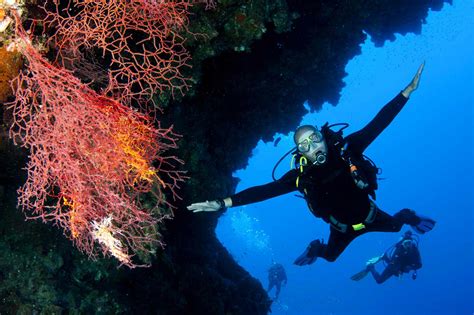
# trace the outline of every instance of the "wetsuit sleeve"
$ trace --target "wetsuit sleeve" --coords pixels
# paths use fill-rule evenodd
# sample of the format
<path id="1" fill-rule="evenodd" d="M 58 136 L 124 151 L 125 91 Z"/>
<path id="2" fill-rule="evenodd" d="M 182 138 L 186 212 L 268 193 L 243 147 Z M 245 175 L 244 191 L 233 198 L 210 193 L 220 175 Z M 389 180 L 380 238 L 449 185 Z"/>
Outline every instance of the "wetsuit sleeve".
<path id="1" fill-rule="evenodd" d="M 234 195 L 230 196 L 232 200 L 232 206 L 240 206 L 257 202 L 272 198 L 281 195 L 297 190 L 296 186 L 297 170 L 291 170 L 285 174 L 282 178 L 276 181 L 271 182 L 267 184 L 252 187 L 244 190 Z"/>
<path id="2" fill-rule="evenodd" d="M 382 132 L 393 120 L 405 105 L 408 99 L 400 93 L 397 96 L 384 106 L 372 120 L 365 127 L 358 131 L 349 135 L 345 139 L 348 145 L 348 149 L 355 153 L 359 153 L 362 154 L 365 150 Z"/>

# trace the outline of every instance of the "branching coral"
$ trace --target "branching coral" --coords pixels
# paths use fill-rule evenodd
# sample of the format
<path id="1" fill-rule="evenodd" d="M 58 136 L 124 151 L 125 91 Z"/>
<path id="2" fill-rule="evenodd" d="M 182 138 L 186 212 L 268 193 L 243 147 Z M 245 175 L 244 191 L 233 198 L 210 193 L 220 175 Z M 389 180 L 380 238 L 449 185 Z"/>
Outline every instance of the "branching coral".
<path id="1" fill-rule="evenodd" d="M 176 199 L 176 187 L 183 179 L 183 173 L 173 169 L 173 165 L 180 162 L 176 157 L 165 157 L 162 153 L 171 148 L 176 148 L 177 137 L 170 128 L 164 129 L 157 127 L 154 121 L 113 99 L 100 95 L 72 75 L 71 71 L 53 65 L 40 54 L 23 28 L 19 16 L 16 15 L 16 38 L 8 47 L 22 53 L 27 62 L 27 69 L 14 80 L 17 87 L 15 101 L 10 104 L 14 120 L 9 134 L 15 143 L 31 150 L 27 167 L 28 180 L 19 190 L 18 202 L 29 218 L 39 218 L 59 225 L 80 250 L 95 258 L 100 250 L 106 255 L 113 255 L 128 267 L 137 267 L 130 257 L 139 252 L 153 252 L 156 245 L 162 245 L 156 225 L 163 220 L 170 217 L 170 205 L 166 200 L 163 190 L 168 188 Z M 141 203 L 140 193 L 151 193 L 157 203 L 154 209 L 145 208 Z"/>
<path id="2" fill-rule="evenodd" d="M 180 32 L 186 32 L 188 8 L 193 4 L 185 0 L 133 0 L 129 1 L 119 0 L 103 1 L 69 0 L 64 8 L 57 0 L 46 2 L 44 8 L 47 13 L 45 24 L 47 28 L 56 30 L 50 40 L 59 51 L 61 61 L 80 58 L 84 50 L 91 50 L 98 48 L 106 59 L 110 60 L 109 75 L 109 83 L 105 90 L 108 95 L 113 95 L 126 103 L 135 100 L 142 104 L 151 100 L 153 95 L 162 92 L 170 92 L 172 96 L 185 94 L 190 84 L 190 78 L 182 72 L 189 64 L 190 55 L 184 47 L 184 39 Z M 213 2 L 206 1 L 210 6 Z"/>

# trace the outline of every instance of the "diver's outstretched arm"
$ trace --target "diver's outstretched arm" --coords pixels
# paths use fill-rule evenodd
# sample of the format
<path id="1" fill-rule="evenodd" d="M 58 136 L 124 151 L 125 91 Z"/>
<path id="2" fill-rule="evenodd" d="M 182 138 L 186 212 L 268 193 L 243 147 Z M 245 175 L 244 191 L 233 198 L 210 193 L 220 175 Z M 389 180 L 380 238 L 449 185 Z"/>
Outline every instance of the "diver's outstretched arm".
<path id="1" fill-rule="evenodd" d="M 374 257 L 370 259 L 366 262 L 366 266 L 373 265 L 377 264 L 380 260 L 384 259 L 385 253 L 379 256 Z"/>
<path id="2" fill-rule="evenodd" d="M 189 205 L 187 209 L 194 212 L 212 212 L 221 210 L 226 208 L 245 205 L 265 200 L 297 190 L 295 183 L 298 173 L 296 170 L 291 170 L 284 175 L 283 175 L 281 179 L 263 185 L 250 187 L 238 193 L 223 199 L 218 199 L 211 201 L 200 202 Z"/>
<path id="3" fill-rule="evenodd" d="M 424 66 L 424 61 L 418 69 L 416 74 L 404 90 L 403 90 L 393 99 L 382 108 L 377 114 L 365 127 L 358 131 L 347 136 L 346 139 L 348 145 L 348 149 L 353 152 L 362 154 L 365 150 L 392 121 L 401 110 L 403 108 L 412 92 L 417 89 Z"/>

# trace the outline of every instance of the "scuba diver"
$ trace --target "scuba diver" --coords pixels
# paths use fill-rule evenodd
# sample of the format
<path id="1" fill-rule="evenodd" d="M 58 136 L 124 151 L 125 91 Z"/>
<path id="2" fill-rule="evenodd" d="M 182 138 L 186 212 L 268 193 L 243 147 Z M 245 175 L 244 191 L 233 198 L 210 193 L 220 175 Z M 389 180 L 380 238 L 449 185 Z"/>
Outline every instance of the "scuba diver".
<path id="1" fill-rule="evenodd" d="M 275 297 L 275 299 L 278 299 L 281 288 L 282 282 L 284 286 L 285 285 L 287 284 L 287 276 L 284 268 L 281 264 L 277 263 L 274 262 L 268 271 L 268 279 L 269 283 L 268 285 L 267 292 L 269 293 L 272 289 L 274 287 L 276 288 Z"/>
<path id="2" fill-rule="evenodd" d="M 351 280 L 358 281 L 362 279 L 370 272 L 373 276 L 377 284 L 381 284 L 391 277 L 396 276 L 401 277 L 403 273 L 408 273 L 413 270 L 412 277 L 414 281 L 417 277 L 417 270 L 421 268 L 422 266 L 421 258 L 418 247 L 418 238 L 413 235 L 411 231 L 406 231 L 401 239 L 394 245 L 387 250 L 383 255 L 372 258 L 366 264 L 366 268 L 360 272 L 352 276 Z M 380 275 L 376 270 L 374 265 L 381 261 L 385 262 L 385 268 Z"/>
<path id="3" fill-rule="evenodd" d="M 293 150 L 296 167 L 286 173 L 279 179 L 263 185 L 251 187 L 224 199 L 194 203 L 188 206 L 188 210 L 195 212 L 218 211 L 227 207 L 240 206 L 257 202 L 295 191 L 302 193 L 312 213 L 330 225 L 330 236 L 327 244 L 318 239 L 311 242 L 303 253 L 293 262 L 300 266 L 312 264 L 319 257 L 331 262 L 335 261 L 338 257 L 355 238 L 367 232 L 399 232 L 404 224 L 408 224 L 417 232 L 422 234 L 431 230 L 435 224 L 434 220 L 420 215 L 409 209 L 403 209 L 392 216 L 381 210 L 374 202 L 377 185 L 377 167 L 364 158 L 364 151 L 391 122 L 402 109 L 413 91 L 417 89 L 424 66 L 423 62 L 410 83 L 397 96 L 384 106 L 372 120 L 364 128 L 345 137 L 342 136 L 342 128 L 335 133 L 327 123 L 320 129 L 310 125 L 301 126 L 295 131 L 294 140 L 296 146 Z"/>

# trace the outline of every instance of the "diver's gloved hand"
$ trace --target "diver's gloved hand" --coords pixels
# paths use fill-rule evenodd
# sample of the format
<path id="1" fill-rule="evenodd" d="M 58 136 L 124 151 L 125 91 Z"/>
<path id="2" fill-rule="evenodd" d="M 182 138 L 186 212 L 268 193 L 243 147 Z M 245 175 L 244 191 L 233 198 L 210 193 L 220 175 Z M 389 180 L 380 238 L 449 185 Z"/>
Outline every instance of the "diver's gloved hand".
<path id="1" fill-rule="evenodd" d="M 409 98 L 412 92 L 416 90 L 418 87 L 421 75 L 422 74 L 425 63 L 424 60 L 423 62 L 419 67 L 416 74 L 406 88 L 402 91 L 402 95 L 407 98 Z"/>
<path id="2" fill-rule="evenodd" d="M 294 262 L 294 264 L 301 266 L 311 264 L 315 262 L 317 258 L 321 253 L 324 247 L 325 246 L 321 240 L 315 240 L 310 243 L 306 249 Z"/>
<path id="3" fill-rule="evenodd" d="M 225 208 L 226 208 L 226 204 L 224 200 L 220 199 L 217 199 L 217 200 L 194 203 L 188 206 L 187 209 L 194 212 L 194 213 L 199 212 L 213 212 L 221 210 Z"/>
<path id="4" fill-rule="evenodd" d="M 370 259 L 366 262 L 366 266 L 368 267 L 368 266 L 377 264 L 383 257 L 383 255 L 379 256 L 377 256 Z"/>

